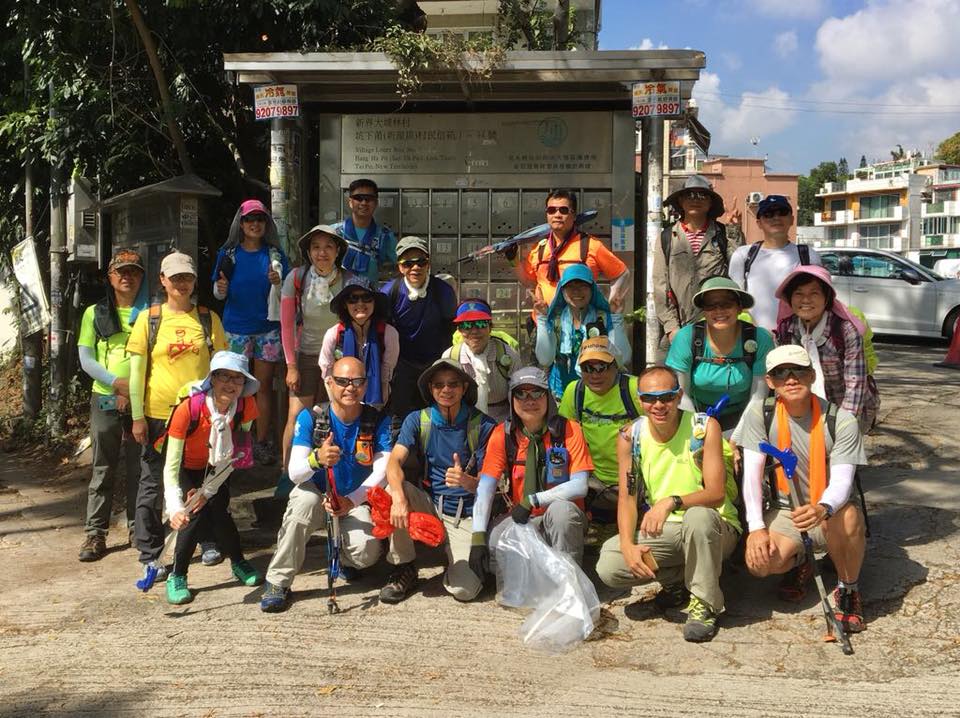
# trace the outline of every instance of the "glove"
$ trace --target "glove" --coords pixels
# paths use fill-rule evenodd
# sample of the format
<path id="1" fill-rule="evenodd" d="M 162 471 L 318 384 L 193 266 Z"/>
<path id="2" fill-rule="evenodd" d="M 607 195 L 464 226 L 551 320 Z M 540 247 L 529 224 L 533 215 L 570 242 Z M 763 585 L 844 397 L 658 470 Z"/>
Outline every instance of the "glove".
<path id="1" fill-rule="evenodd" d="M 481 531 L 472 533 L 471 546 L 468 562 L 471 570 L 482 582 L 489 572 L 489 566 L 490 558 L 486 532 Z"/>
<path id="2" fill-rule="evenodd" d="M 526 524 L 529 520 L 532 513 L 532 509 L 528 498 L 524 498 L 522 502 L 514 506 L 511 512 L 511 517 L 514 522 L 518 524 Z"/>
<path id="3" fill-rule="evenodd" d="M 516 258 L 518 254 L 519 248 L 519 244 L 514 244 L 509 247 L 503 251 L 503 255 L 509 262 L 513 262 Z"/>

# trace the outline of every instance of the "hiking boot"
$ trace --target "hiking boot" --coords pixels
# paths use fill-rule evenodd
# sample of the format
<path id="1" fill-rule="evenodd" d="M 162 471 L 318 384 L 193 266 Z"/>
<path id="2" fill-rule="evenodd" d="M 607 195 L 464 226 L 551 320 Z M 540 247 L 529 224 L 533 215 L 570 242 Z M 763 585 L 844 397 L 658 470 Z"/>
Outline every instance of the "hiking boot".
<path id="1" fill-rule="evenodd" d="M 848 590 L 837 587 L 832 595 L 835 608 L 835 618 L 843 627 L 846 632 L 853 633 L 858 633 L 864 630 L 862 600 L 859 590 Z"/>
<path id="2" fill-rule="evenodd" d="M 174 574 L 170 574 L 166 582 L 166 594 L 168 603 L 175 605 L 180 605 L 188 603 L 192 601 L 193 597 L 187 585 L 187 577 L 184 575 Z"/>
<path id="3" fill-rule="evenodd" d="M 272 466 L 276 461 L 276 454 L 273 448 L 272 442 L 265 441 L 263 442 L 255 442 L 253 446 L 253 454 L 255 462 L 262 466 Z"/>
<path id="4" fill-rule="evenodd" d="M 813 575 L 813 566 L 809 560 L 805 560 L 803 563 L 787 572 L 781 581 L 778 591 L 778 595 L 780 600 L 788 602 L 797 603 L 801 602 L 806 595 L 810 581 Z"/>
<path id="5" fill-rule="evenodd" d="M 412 590 L 417 580 L 418 574 L 417 568 L 412 561 L 395 567 L 386 584 L 381 590 L 379 595 L 380 601 L 390 604 L 396 604 L 404 600 Z"/>
<path id="6" fill-rule="evenodd" d="M 357 581 L 361 576 L 361 570 L 355 567 L 342 564 L 340 567 L 340 577 L 349 582 Z"/>
<path id="7" fill-rule="evenodd" d="M 280 612 L 286 609 L 289 605 L 290 589 L 278 586 L 266 581 L 261 597 L 260 606 L 261 611 L 271 613 Z"/>
<path id="8" fill-rule="evenodd" d="M 220 564 L 223 560 L 223 556 L 215 544 L 209 544 L 205 547 L 201 546 L 202 551 L 201 556 L 201 561 L 204 566 L 212 566 Z"/>
<path id="9" fill-rule="evenodd" d="M 708 642 L 717 634 L 717 615 L 708 604 L 691 594 L 689 603 L 686 610 L 688 616 L 683 628 L 683 638 L 689 642 Z"/>
<path id="10" fill-rule="evenodd" d="M 106 549 L 105 536 L 98 534 L 87 535 L 79 551 L 79 561 L 84 562 L 90 562 L 99 560 L 105 555 Z"/>
<path id="11" fill-rule="evenodd" d="M 664 612 L 670 609 L 678 608 L 686 604 L 691 596 L 683 583 L 668 586 L 664 585 L 654 598 L 654 604 L 659 610 Z"/>
<path id="12" fill-rule="evenodd" d="M 264 580 L 252 565 L 247 560 L 240 560 L 232 564 L 232 573 L 243 585 L 250 586 L 257 586 Z"/>

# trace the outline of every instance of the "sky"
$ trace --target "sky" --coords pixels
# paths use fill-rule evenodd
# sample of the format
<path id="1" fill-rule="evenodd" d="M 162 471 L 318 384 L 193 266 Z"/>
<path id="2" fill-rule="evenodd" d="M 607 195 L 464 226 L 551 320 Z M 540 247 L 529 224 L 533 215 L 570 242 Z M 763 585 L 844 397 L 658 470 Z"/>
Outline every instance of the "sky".
<path id="1" fill-rule="evenodd" d="M 822 161 L 846 158 L 852 170 L 865 154 L 867 161 L 890 159 L 890 150 L 898 145 L 930 155 L 940 141 L 960 130 L 960 0 L 603 0 L 599 49 L 695 49 L 705 52 L 707 64 L 692 92 L 700 107 L 700 118 L 712 135 L 711 155 L 766 156 L 768 171 L 806 173 Z"/>

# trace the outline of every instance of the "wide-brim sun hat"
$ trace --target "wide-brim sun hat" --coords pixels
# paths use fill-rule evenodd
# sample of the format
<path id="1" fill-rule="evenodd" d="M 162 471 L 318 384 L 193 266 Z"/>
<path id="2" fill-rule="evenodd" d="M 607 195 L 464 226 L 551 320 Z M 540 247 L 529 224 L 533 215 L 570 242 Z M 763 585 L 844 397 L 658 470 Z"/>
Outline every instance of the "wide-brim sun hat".
<path id="1" fill-rule="evenodd" d="M 736 282 L 728 277 L 719 276 L 709 278 L 703 282 L 700 288 L 693 297 L 693 303 L 698 309 L 702 309 L 705 295 L 714 291 L 722 291 L 731 292 L 737 295 L 741 308 L 746 309 L 753 307 L 755 302 L 753 296 L 739 287 Z"/>
<path id="2" fill-rule="evenodd" d="M 433 397 L 429 386 L 434 376 L 440 371 L 447 370 L 455 372 L 462 381 L 466 382 L 467 386 L 462 402 L 475 407 L 478 396 L 478 386 L 475 380 L 463 370 L 460 364 L 451 358 L 442 358 L 435 361 L 432 365 L 422 372 L 418 379 L 418 387 L 421 395 L 426 402 L 433 404 Z"/>
<path id="3" fill-rule="evenodd" d="M 779 301 L 777 322 L 781 321 L 794 313 L 789 299 L 786 295 L 787 288 L 798 277 L 803 276 L 819 280 L 821 285 L 825 286 L 828 293 L 827 299 L 828 311 L 852 323 L 862 337 L 865 333 L 866 328 L 863 322 L 849 310 L 847 306 L 838 298 L 829 270 L 819 265 L 800 265 L 787 275 L 777 288 L 774 295 Z"/>
<path id="4" fill-rule="evenodd" d="M 348 248 L 346 240 L 343 235 L 330 225 L 318 224 L 313 227 L 300 237 L 298 244 L 302 262 L 306 265 L 311 265 L 309 254 L 310 245 L 314 236 L 318 234 L 327 236 L 334 240 L 338 248 L 337 257 L 335 262 L 338 267 L 346 253 Z"/>
<path id="5" fill-rule="evenodd" d="M 360 289 L 372 294 L 374 298 L 374 317 L 385 320 L 389 314 L 388 307 L 388 299 L 366 275 L 352 275 L 344 280 L 342 287 L 338 293 L 331 299 L 330 310 L 338 316 L 345 316 L 347 312 L 346 299 L 353 291 Z"/>
<path id="6" fill-rule="evenodd" d="M 259 388 L 259 382 L 249 371 L 249 361 L 246 356 L 230 351 L 222 350 L 215 353 L 210 362 L 210 370 L 201 385 L 201 391 L 208 392 L 211 388 L 211 378 L 214 372 L 221 370 L 226 370 L 238 372 L 244 375 L 245 381 L 241 395 L 245 397 L 255 394 Z"/>
<path id="7" fill-rule="evenodd" d="M 686 180 L 683 187 L 669 195 L 664 201 L 664 205 L 671 206 L 677 210 L 683 211 L 679 201 L 682 195 L 687 192 L 694 191 L 699 191 L 707 193 L 711 199 L 711 206 L 706 215 L 711 219 L 715 219 L 724 214 L 725 210 L 723 199 L 718 193 L 714 191 L 709 181 L 703 175 L 691 175 Z"/>

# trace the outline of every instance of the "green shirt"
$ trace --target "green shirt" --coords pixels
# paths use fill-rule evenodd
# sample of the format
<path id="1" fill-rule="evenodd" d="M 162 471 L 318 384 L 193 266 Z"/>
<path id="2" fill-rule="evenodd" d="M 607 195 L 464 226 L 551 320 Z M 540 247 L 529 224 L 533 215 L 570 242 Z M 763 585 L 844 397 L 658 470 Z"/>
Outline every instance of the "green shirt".
<path id="1" fill-rule="evenodd" d="M 613 485 L 618 484 L 617 437 L 620 427 L 630 423 L 621 396 L 618 381 L 604 395 L 597 395 L 588 386 L 584 385 L 583 416 L 577 416 L 575 398 L 577 382 L 571 382 L 565 389 L 559 408 L 559 414 L 580 423 L 594 463 L 594 476 L 603 483 Z M 638 377 L 630 375 L 629 380 L 630 394 L 637 414 L 642 415 L 643 411 L 638 398 Z"/>
<path id="2" fill-rule="evenodd" d="M 95 305 L 90 305 L 85 311 L 82 318 L 78 341 L 78 346 L 85 346 L 94 349 L 97 362 L 118 378 L 130 378 L 130 368 L 129 357 L 126 351 L 126 343 L 131 331 L 129 320 L 133 307 L 117 307 L 121 330 L 104 340 L 98 341 L 94 325 L 94 313 Z M 111 395 L 115 393 L 112 387 L 95 380 L 92 389 L 94 393 L 105 395 Z"/>
<path id="3" fill-rule="evenodd" d="M 640 460 L 646 492 L 647 503 L 652 506 L 661 499 L 675 495 L 683 496 L 703 489 L 702 473 L 694 461 L 690 449 L 693 425 L 693 413 L 685 411 L 681 414 L 678 430 L 668 442 L 660 443 L 653 438 L 646 426 L 646 417 L 641 417 L 632 425 L 631 436 L 636 437 L 636 432 L 641 431 Z M 728 441 L 723 441 L 724 464 L 726 469 L 725 496 L 723 504 L 718 508 L 721 518 L 738 531 L 741 527 L 733 500 L 738 496 L 733 471 L 732 451 Z M 684 509 L 669 514 L 667 521 L 682 522 Z"/>

